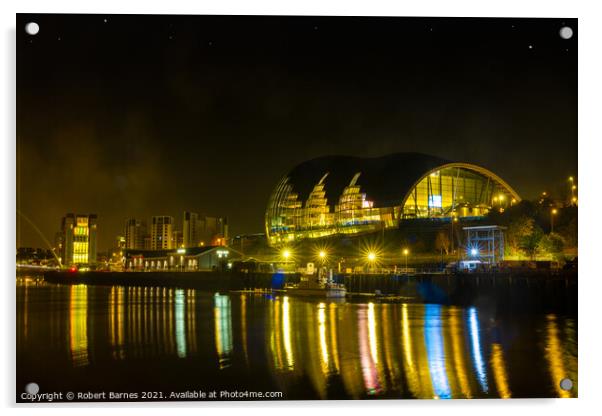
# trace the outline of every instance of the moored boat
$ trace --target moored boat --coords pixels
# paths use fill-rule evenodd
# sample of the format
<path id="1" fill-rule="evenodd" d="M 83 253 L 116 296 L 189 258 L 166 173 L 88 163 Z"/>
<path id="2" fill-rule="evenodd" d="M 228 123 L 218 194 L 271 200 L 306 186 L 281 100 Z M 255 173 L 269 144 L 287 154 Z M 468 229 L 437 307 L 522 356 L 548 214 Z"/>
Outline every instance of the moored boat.
<path id="1" fill-rule="evenodd" d="M 344 284 L 336 283 L 333 281 L 332 274 L 332 270 L 329 271 L 323 268 L 318 270 L 317 274 L 310 273 L 301 275 L 299 283 L 291 284 L 287 284 L 284 288 L 286 294 L 294 296 L 318 297 L 335 298 L 344 298 L 346 295 L 346 289 Z"/>

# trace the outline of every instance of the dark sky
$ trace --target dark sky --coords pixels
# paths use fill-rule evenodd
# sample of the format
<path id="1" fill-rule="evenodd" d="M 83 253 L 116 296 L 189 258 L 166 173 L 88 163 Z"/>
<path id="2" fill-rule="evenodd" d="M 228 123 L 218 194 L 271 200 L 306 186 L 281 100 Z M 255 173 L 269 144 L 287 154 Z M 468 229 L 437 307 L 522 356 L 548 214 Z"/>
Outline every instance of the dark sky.
<path id="1" fill-rule="evenodd" d="M 96 213 L 99 217 L 99 250 L 106 250 L 122 230 L 125 217 L 175 216 L 179 228 L 184 209 L 229 218 L 232 234 L 262 232 L 264 211 L 272 187 L 293 166 L 307 159 L 330 154 L 377 156 L 394 152 L 414 151 L 482 165 L 496 172 L 526 198 L 557 187 L 577 170 L 577 19 L 501 19 L 193 16 L 62 15 L 22 15 L 17 15 L 17 116 L 18 206 L 51 242 L 65 212 Z M 19 220 L 19 246 L 45 246 L 28 223 Z M 38 22 L 41 31 L 35 36 L 27 35 L 22 28 L 30 21 Z M 575 33 L 569 41 L 559 37 L 559 28 L 569 24 Z"/>

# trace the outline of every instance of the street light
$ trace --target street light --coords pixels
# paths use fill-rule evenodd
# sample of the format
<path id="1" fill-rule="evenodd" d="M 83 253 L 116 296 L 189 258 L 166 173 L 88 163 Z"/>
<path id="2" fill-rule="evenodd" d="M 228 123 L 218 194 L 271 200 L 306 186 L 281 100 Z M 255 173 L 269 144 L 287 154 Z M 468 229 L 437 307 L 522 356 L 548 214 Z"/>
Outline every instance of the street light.
<path id="1" fill-rule="evenodd" d="M 325 258 L 326 258 L 327 254 L 324 250 L 321 250 L 318 255 L 322 262 L 324 262 Z"/>
<path id="2" fill-rule="evenodd" d="M 557 213 L 558 212 L 555 208 L 551 210 L 550 221 L 551 219 L 551 233 L 555 232 L 554 231 L 554 217 Z"/>
<path id="3" fill-rule="evenodd" d="M 405 257 L 405 272 L 407 275 L 408 267 L 408 257 L 409 251 L 406 247 L 403 251 L 403 253 Z"/>
<path id="4" fill-rule="evenodd" d="M 376 253 L 371 251 L 371 252 L 368 253 L 367 258 L 370 264 L 370 268 L 374 271 L 374 263 L 376 259 Z"/>
<path id="5" fill-rule="evenodd" d="M 291 254 L 289 250 L 287 249 L 285 249 L 282 254 L 283 258 L 287 261 L 290 257 Z"/>

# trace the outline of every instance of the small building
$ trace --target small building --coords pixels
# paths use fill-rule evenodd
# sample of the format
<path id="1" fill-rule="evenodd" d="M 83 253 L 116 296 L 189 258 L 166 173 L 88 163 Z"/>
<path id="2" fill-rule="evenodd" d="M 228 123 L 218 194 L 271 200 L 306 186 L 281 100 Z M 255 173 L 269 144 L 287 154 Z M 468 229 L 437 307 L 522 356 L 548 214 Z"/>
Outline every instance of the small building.
<path id="1" fill-rule="evenodd" d="M 97 259 L 96 245 L 97 243 L 97 214 L 78 214 L 68 213 L 63 217 L 61 227 L 61 258 L 62 264 L 66 266 L 77 265 L 88 265 L 95 264 Z"/>
<path id="2" fill-rule="evenodd" d="M 226 270 L 232 267 L 232 262 L 243 259 L 242 253 L 226 246 L 202 246 L 204 247 L 182 248 L 170 250 L 126 250 L 124 254 L 124 269 L 132 271 L 197 271 Z"/>
<path id="3" fill-rule="evenodd" d="M 476 226 L 462 227 L 466 234 L 466 248 L 465 261 L 478 261 L 482 264 L 486 264 L 490 266 L 497 265 L 504 260 L 504 233 L 505 227 L 494 225 L 489 225 L 485 226 Z"/>

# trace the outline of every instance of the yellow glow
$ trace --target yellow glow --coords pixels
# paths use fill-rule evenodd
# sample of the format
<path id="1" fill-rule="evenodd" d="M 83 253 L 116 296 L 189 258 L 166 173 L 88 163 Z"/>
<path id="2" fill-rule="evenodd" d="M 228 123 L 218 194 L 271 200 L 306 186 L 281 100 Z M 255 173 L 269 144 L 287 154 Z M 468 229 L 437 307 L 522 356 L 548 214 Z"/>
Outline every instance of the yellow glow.
<path id="1" fill-rule="evenodd" d="M 577 202 L 577 198 L 575 197 L 573 197 L 572 200 L 573 203 L 576 203 Z"/>
<path id="2" fill-rule="evenodd" d="M 333 364 L 335 369 L 338 374 L 340 369 L 339 366 L 339 362 L 338 355 L 339 351 L 337 341 L 337 334 L 338 332 L 336 314 L 336 307 L 337 307 L 335 303 L 331 303 L 329 306 L 330 310 L 330 318 L 329 323 L 330 329 L 331 351 L 332 351 L 331 355 L 333 359 Z"/>
<path id="3" fill-rule="evenodd" d="M 407 248 L 403 250 L 403 253 L 406 257 L 409 253 L 409 250 Z"/>
<path id="4" fill-rule="evenodd" d="M 556 210 L 558 209 L 554 209 L 550 212 L 554 215 L 556 215 L 558 211 Z"/>
<path id="5" fill-rule="evenodd" d="M 329 367 L 329 359 L 327 342 L 326 337 L 326 329 L 325 322 L 326 324 L 325 308 L 325 304 L 321 302 L 318 306 L 318 314 L 319 330 L 320 346 L 322 362 L 322 367 L 323 373 L 327 374 Z"/>
<path id="6" fill-rule="evenodd" d="M 247 330 L 246 307 L 247 309 L 246 302 L 246 295 L 242 293 L 241 298 L 241 336 L 243 347 L 243 351 L 245 356 L 245 360 L 248 362 L 247 337 Z"/>
<path id="7" fill-rule="evenodd" d="M 369 342 L 370 350 L 373 362 L 376 364 L 378 363 L 378 355 L 376 333 L 376 325 L 375 316 L 374 305 L 371 301 L 368 306 L 368 328 Z"/>
<path id="8" fill-rule="evenodd" d="M 502 201 L 505 199 L 505 195 L 504 194 L 500 194 L 499 196 L 499 200 Z"/>
<path id="9" fill-rule="evenodd" d="M 493 343 L 491 347 L 492 347 L 491 363 L 494 377 L 498 392 L 501 398 L 511 398 L 511 392 L 509 388 L 507 374 L 504 360 L 503 351 L 501 345 L 497 343 Z"/>
<path id="10" fill-rule="evenodd" d="M 288 297 L 285 296 L 283 299 L 283 303 L 282 307 L 283 311 L 283 337 L 284 345 L 287 367 L 292 370 L 294 367 L 294 363 L 292 346 L 291 337 L 290 314 L 290 307 Z"/>
<path id="11" fill-rule="evenodd" d="M 83 285 L 72 285 L 70 293 L 69 316 L 70 314 L 69 325 L 69 334 L 72 359 L 74 366 L 83 366 L 89 364 L 88 353 L 87 303 L 88 301 L 87 286 Z"/>
<path id="12" fill-rule="evenodd" d="M 576 185 L 573 185 L 572 188 L 572 190 L 575 190 L 576 189 Z"/>
<path id="13" fill-rule="evenodd" d="M 456 307 L 450 307 L 449 310 L 450 314 L 449 319 L 450 330 L 452 351 L 453 351 L 453 360 L 455 373 L 457 374 L 458 382 L 463 395 L 466 398 L 472 398 L 469 379 L 467 375 L 466 364 L 464 357 L 464 338 L 461 315 L 462 317 L 462 310 Z"/>
<path id="14" fill-rule="evenodd" d="M 374 252 L 370 252 L 369 254 L 368 252 L 368 260 L 372 262 L 373 261 L 376 259 L 376 254 Z"/>
<path id="15" fill-rule="evenodd" d="M 572 182 L 574 179 L 571 175 L 569 178 L 569 182 L 570 180 Z"/>
<path id="16" fill-rule="evenodd" d="M 559 332 L 556 321 L 556 316 L 552 314 L 546 315 L 547 325 L 546 331 L 547 333 L 547 340 L 546 357 L 548 361 L 553 384 L 558 397 L 566 398 L 571 397 L 570 392 L 560 388 L 560 381 L 568 375 L 564 365 L 563 356 L 563 352 L 561 342 L 559 338 Z"/>
<path id="17" fill-rule="evenodd" d="M 319 257 L 323 259 L 326 257 L 326 252 L 324 251 L 320 251 L 319 253 Z"/>
<path id="18" fill-rule="evenodd" d="M 289 250 L 285 249 L 284 251 L 283 249 L 282 255 L 284 259 L 287 259 L 291 256 L 291 252 Z"/>

